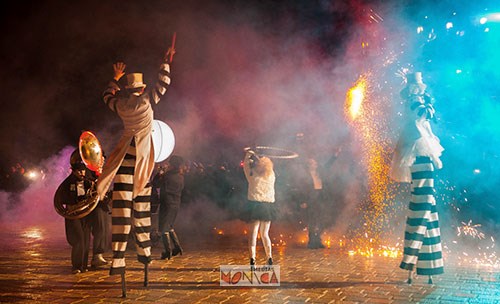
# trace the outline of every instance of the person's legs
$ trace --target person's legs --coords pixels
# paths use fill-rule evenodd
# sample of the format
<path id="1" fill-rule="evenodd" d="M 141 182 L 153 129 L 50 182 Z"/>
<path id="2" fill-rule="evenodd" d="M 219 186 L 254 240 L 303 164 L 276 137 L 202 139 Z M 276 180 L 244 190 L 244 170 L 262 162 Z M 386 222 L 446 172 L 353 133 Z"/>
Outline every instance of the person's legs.
<path id="1" fill-rule="evenodd" d="M 444 271 L 444 264 L 442 254 L 442 249 L 438 216 L 435 201 L 431 208 L 431 213 L 429 221 L 427 223 L 427 229 L 424 238 L 422 247 L 419 253 L 419 259 L 417 265 L 417 274 L 422 275 L 433 275 L 442 274 Z"/>
<path id="2" fill-rule="evenodd" d="M 90 216 L 89 221 L 91 226 L 91 230 L 93 238 L 93 255 L 91 264 L 94 267 L 102 266 L 107 264 L 107 262 L 102 255 L 105 251 L 107 241 L 106 239 L 107 217 L 107 212 L 98 205 L 95 210 L 88 216 Z"/>
<path id="3" fill-rule="evenodd" d="M 94 215 L 91 221 L 92 228 L 93 244 L 93 255 L 105 253 L 106 243 L 106 238 L 107 216 L 107 212 L 98 206 L 94 211 L 93 210 Z"/>
<path id="4" fill-rule="evenodd" d="M 269 232 L 271 224 L 271 221 L 261 221 L 260 224 L 260 232 L 261 238 L 266 255 L 267 264 L 272 265 L 272 245 L 271 240 L 269 236 Z"/>
<path id="5" fill-rule="evenodd" d="M 254 221 L 253 221 L 248 224 L 249 232 L 249 239 L 248 241 L 250 257 L 250 264 L 253 265 L 255 264 L 256 252 L 256 246 L 258 233 L 259 231 L 260 221 L 256 220 Z"/>
<path id="6" fill-rule="evenodd" d="M 426 158 L 420 162 L 426 165 L 425 166 L 427 173 L 425 178 L 425 182 L 420 189 L 414 189 L 421 197 L 425 196 L 425 200 L 429 206 L 430 212 L 426 225 L 426 229 L 419 253 L 417 265 L 417 274 L 422 275 L 435 275 L 444 273 L 443 263 L 438 214 L 436 208 L 436 203 L 434 195 L 434 165 L 430 158 Z M 432 283 L 432 279 L 430 279 L 428 283 Z"/>
<path id="7" fill-rule="evenodd" d="M 169 232 L 170 228 L 167 221 L 167 207 L 166 202 L 162 201 L 159 206 L 159 230 L 161 234 L 161 238 L 164 249 L 164 250 L 161 255 L 161 259 L 169 259 L 172 257 L 172 253 L 171 238 Z"/>
<path id="8" fill-rule="evenodd" d="M 113 259 L 110 271 L 110 275 L 117 274 L 123 274 L 125 271 L 125 253 L 131 227 L 131 218 L 133 194 L 134 173 L 135 163 L 135 147 L 132 143 L 128 150 L 126 155 L 117 173 L 114 181 L 112 209 L 112 241 Z"/>
<path id="9" fill-rule="evenodd" d="M 139 261 L 144 264 L 149 264 L 151 260 L 151 243 L 150 239 L 151 223 L 150 201 L 151 193 L 151 186 L 149 183 L 145 188 L 138 193 L 137 197 L 133 200 L 134 216 L 133 220 L 136 244 L 136 249 Z"/>
<path id="10" fill-rule="evenodd" d="M 179 238 L 176 233 L 173 227 L 172 227 L 169 232 L 171 238 L 173 243 L 174 247 L 172 251 L 172 256 L 175 256 L 179 254 L 181 255 L 183 254 L 183 250 L 180 244 L 180 242 Z"/>
<path id="11" fill-rule="evenodd" d="M 318 199 L 318 192 L 314 191 L 310 196 L 308 204 L 308 239 L 309 237 L 308 244 L 308 248 L 313 249 L 322 248 L 324 247 L 321 242 L 320 229 L 320 219 L 322 215 L 320 203 Z"/>
<path id="12" fill-rule="evenodd" d="M 441 253 L 441 246 L 437 213 L 435 209 L 434 186 L 433 172 L 434 168 L 430 158 L 426 157 L 417 157 L 416 161 L 411 167 L 412 178 L 411 193 L 411 197 L 405 231 L 404 253 L 400 268 L 405 269 L 410 271 L 408 283 L 411 283 L 413 270 L 417 269 L 418 274 L 438 274 L 443 272 L 443 263 Z"/>
<path id="13" fill-rule="evenodd" d="M 71 247 L 71 257 L 72 269 L 73 273 L 78 273 L 84 270 L 83 260 L 84 262 L 84 251 L 85 247 L 84 240 L 84 230 L 80 219 L 76 219 L 72 220 L 66 219 L 65 222 L 65 227 L 66 237 L 67 241 Z"/>
<path id="14" fill-rule="evenodd" d="M 84 217 L 81 221 L 83 233 L 83 252 L 82 267 L 82 271 L 87 271 L 88 269 L 88 263 L 90 247 L 90 242 L 91 228 L 89 220 L 85 218 Z"/>
<path id="15" fill-rule="evenodd" d="M 183 251 L 182 247 L 181 247 L 179 238 L 176 233 L 173 226 L 179 210 L 179 205 L 175 204 L 168 204 L 167 207 L 166 221 L 166 225 L 169 229 L 169 231 L 170 237 L 173 243 L 172 256 L 177 256 L 175 255 L 181 254 L 182 256 Z"/>

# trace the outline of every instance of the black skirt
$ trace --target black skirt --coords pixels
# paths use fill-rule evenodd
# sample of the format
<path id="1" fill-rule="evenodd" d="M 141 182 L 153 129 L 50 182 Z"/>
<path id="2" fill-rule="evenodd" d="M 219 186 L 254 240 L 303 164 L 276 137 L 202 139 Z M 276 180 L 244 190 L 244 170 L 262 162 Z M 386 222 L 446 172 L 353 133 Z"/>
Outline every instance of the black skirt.
<path id="1" fill-rule="evenodd" d="M 263 221 L 274 221 L 277 217 L 277 212 L 276 208 L 275 203 L 271 203 L 252 201 L 248 200 L 245 205 L 243 209 L 244 209 L 241 215 L 241 219 L 246 222 L 250 222 L 258 220 Z"/>

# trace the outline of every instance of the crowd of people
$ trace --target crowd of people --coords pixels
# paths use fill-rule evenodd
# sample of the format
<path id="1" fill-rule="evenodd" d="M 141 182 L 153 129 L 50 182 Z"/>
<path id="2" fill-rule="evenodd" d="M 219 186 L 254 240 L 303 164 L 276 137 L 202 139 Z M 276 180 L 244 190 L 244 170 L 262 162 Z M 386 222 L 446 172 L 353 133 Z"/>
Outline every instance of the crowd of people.
<path id="1" fill-rule="evenodd" d="M 186 160 L 177 155 L 172 155 L 168 160 L 156 167 L 151 179 L 152 192 L 151 203 L 152 222 L 151 231 L 151 239 L 154 243 L 158 242 L 163 248 L 160 259 L 169 259 L 174 256 L 182 254 L 181 240 L 182 236 L 178 236 L 174 226 L 180 208 L 186 207 L 199 201 L 206 202 L 215 209 L 224 210 L 228 220 L 240 219 L 245 222 L 245 216 L 248 185 L 244 170 L 244 163 L 232 163 L 227 162 L 215 164 Z M 329 225 L 333 225 L 336 211 L 336 204 L 331 187 L 334 183 L 328 173 L 327 169 L 334 170 L 333 165 L 339 151 L 334 151 L 332 155 L 323 168 L 319 182 L 318 177 L 313 177 L 309 170 L 317 167 L 317 162 L 312 158 L 306 158 L 300 157 L 296 159 L 278 162 L 274 169 L 276 173 L 276 207 L 273 213 L 273 220 L 292 222 L 299 229 L 309 229 L 308 249 L 322 248 L 321 234 Z M 71 163 L 72 175 L 77 174 L 75 166 L 84 167 L 83 163 Z M 107 210 L 107 216 L 102 220 L 107 227 L 111 219 L 110 214 L 111 210 Z M 85 271 L 85 267 L 74 265 L 74 272 Z M 91 243 L 86 241 L 84 248 L 88 251 Z M 89 238 L 91 230 L 87 230 L 85 238 Z M 92 262 L 91 266 L 103 266 Z M 109 235 L 106 239 L 109 248 Z M 105 204 L 110 207 L 108 199 Z M 242 161 L 245 159 L 242 153 Z"/>

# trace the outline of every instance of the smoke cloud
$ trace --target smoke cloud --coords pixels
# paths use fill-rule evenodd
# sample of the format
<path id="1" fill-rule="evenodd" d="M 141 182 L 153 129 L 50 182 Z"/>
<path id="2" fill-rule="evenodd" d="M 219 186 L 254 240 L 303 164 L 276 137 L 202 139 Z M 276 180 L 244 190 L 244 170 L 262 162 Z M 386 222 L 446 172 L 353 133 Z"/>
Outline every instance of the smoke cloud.
<path id="1" fill-rule="evenodd" d="M 99 95 L 112 74 L 112 62 L 123 60 L 129 72 L 140 71 L 144 73 L 146 82 L 152 85 L 163 54 L 170 44 L 173 32 L 177 32 L 176 53 L 172 67 L 172 86 L 155 110 L 155 117 L 171 125 L 176 137 L 175 154 L 209 163 L 239 163 L 243 147 L 255 144 L 297 149 L 296 133 L 303 133 L 309 153 L 326 160 L 336 147 L 344 147 L 330 174 L 338 186 L 336 220 L 331 223 L 332 231 L 342 235 L 350 225 L 342 220 L 358 214 L 357 208 L 365 196 L 367 185 L 358 148 L 354 142 L 356 130 L 350 128 L 344 116 L 345 94 L 361 74 L 370 71 L 377 81 L 377 94 L 386 96 L 388 101 L 385 119 L 392 129 L 387 139 L 394 141 L 400 123 L 397 118 L 401 106 L 398 94 L 403 85 L 400 71 L 420 70 L 435 97 L 439 121 L 434 129 L 446 150 L 443 156 L 444 168 L 439 174 L 444 226 L 459 226 L 461 221 L 481 221 L 490 232 L 498 231 L 495 187 L 498 183 L 499 110 L 496 84 L 500 79 L 497 53 L 493 43 L 498 40 L 498 25 L 491 24 L 489 33 L 485 33 L 485 28 L 468 22 L 474 12 L 480 13 L 482 6 L 453 7 L 450 1 L 443 2 L 439 8 L 396 1 L 352 1 L 348 4 L 334 1 L 287 1 L 287 4 L 214 1 L 201 4 L 196 1 L 152 1 L 136 4 L 119 1 L 88 1 L 68 4 L 57 1 L 32 5 L 21 19 L 13 13 L 1 22 L 3 28 L 14 28 L 3 37 L 1 82 L 4 87 L 1 153 L 5 168 L 18 161 L 50 168 L 42 187 L 37 181 L 15 198 L 20 206 L 37 206 L 37 212 L 18 214 L 19 208 L 4 204 L 1 219 L 27 217 L 34 221 L 61 220 L 52 209 L 53 193 L 65 174 L 70 153 L 82 130 L 93 130 L 108 153 L 113 149 L 121 128 L 120 120 L 105 107 Z M 212 215 L 212 222 L 226 221 L 230 216 L 213 204 L 198 203 L 183 210 L 186 219 Z M 444 26 L 449 19 L 442 12 L 455 11 L 455 28 L 447 31 Z M 11 193 L 2 192 L 0 198 L 5 203 L 13 200 Z M 402 206 L 397 215 L 399 224 L 405 219 Z M 417 26 L 423 26 L 422 34 L 416 34 Z M 214 206 L 208 213 L 202 206 Z M 454 212 L 458 208 L 471 213 Z"/>

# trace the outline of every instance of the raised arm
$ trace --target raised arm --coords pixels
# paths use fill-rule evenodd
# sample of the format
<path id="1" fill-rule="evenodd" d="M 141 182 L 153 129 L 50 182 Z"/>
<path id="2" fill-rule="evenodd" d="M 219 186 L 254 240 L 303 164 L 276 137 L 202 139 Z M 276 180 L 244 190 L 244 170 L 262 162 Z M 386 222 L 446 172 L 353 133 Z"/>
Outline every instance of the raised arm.
<path id="1" fill-rule="evenodd" d="M 243 167 L 245 175 L 248 179 L 251 175 L 252 177 L 252 168 L 255 164 L 255 163 L 259 158 L 255 152 L 249 147 L 248 147 L 244 149 L 245 153 L 244 159 L 243 162 Z"/>
<path id="2" fill-rule="evenodd" d="M 126 65 L 122 62 L 118 62 L 113 64 L 113 68 L 114 72 L 113 80 L 109 83 L 107 87 L 103 93 L 103 99 L 106 105 L 112 110 L 116 112 L 116 103 L 117 101 L 116 94 L 120 89 L 118 82 L 125 73 Z"/>
<path id="3" fill-rule="evenodd" d="M 154 89 L 152 91 L 152 100 L 156 105 L 160 101 L 161 97 L 166 93 L 171 82 L 170 69 L 170 64 L 174 54 L 175 54 L 175 49 L 171 47 L 165 54 L 164 58 L 164 62 L 161 64 L 157 82 Z"/>

